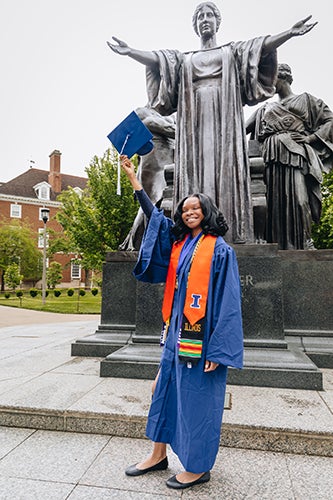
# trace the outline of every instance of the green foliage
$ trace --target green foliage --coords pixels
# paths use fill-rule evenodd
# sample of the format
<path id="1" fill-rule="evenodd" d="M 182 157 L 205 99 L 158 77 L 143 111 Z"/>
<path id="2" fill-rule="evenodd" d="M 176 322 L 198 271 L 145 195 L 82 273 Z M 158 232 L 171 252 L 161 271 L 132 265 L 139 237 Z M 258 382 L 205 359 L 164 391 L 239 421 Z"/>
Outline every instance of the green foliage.
<path id="1" fill-rule="evenodd" d="M 63 227 L 65 236 L 62 240 L 62 244 L 65 245 L 82 258 L 82 267 L 88 269 L 101 270 L 107 251 L 117 250 L 118 246 L 125 238 L 132 225 L 138 206 L 134 199 L 132 188 L 125 174 L 121 172 L 121 180 L 122 192 L 121 196 L 116 195 L 117 177 L 117 153 L 114 149 L 106 151 L 102 158 L 94 157 L 90 165 L 86 170 L 88 177 L 88 186 L 80 195 L 72 189 L 63 192 L 58 199 L 63 204 L 56 217 Z"/>
<path id="2" fill-rule="evenodd" d="M 70 297 L 74 295 L 74 290 L 73 288 L 69 288 L 67 291 L 67 295 Z"/>
<path id="3" fill-rule="evenodd" d="M 0 293 L 0 316 L 3 314 L 1 306 L 22 307 L 26 309 L 46 311 L 65 314 L 74 314 L 79 312 L 81 314 L 100 314 L 101 310 L 101 296 L 94 297 L 91 293 L 86 293 L 86 295 L 82 297 L 75 291 L 74 295 L 70 297 L 66 295 L 68 290 L 64 289 L 59 297 L 54 297 L 54 292 L 49 294 L 48 298 L 44 305 L 43 305 L 41 300 L 36 300 L 36 298 L 32 298 L 29 293 L 24 293 L 24 298 L 17 298 L 15 294 L 7 292 L 5 293 Z M 62 321 L 60 316 L 58 321 Z M 63 321 L 66 320 L 65 316 Z"/>
<path id="4" fill-rule="evenodd" d="M 26 225 L 22 224 L 18 221 L 12 221 L 9 223 L 5 223 L 1 222 L 0 233 L 0 274 L 3 276 L 8 266 L 15 263 L 19 265 L 24 280 L 37 281 L 41 278 L 42 272 L 42 257 L 41 253 L 36 247 L 36 240 L 30 228 Z"/>
<path id="5" fill-rule="evenodd" d="M 16 296 L 19 298 L 23 296 L 23 291 L 22 290 L 19 290 L 16 292 Z"/>
<path id="6" fill-rule="evenodd" d="M 96 296 L 98 293 L 98 288 L 92 288 L 91 292 L 93 296 Z"/>
<path id="7" fill-rule="evenodd" d="M 79 295 L 81 296 L 85 296 L 86 292 L 84 289 L 80 289 L 79 291 Z"/>
<path id="8" fill-rule="evenodd" d="M 18 264 L 14 263 L 13 263 L 9 265 L 8 265 L 5 272 L 4 276 L 4 280 L 6 285 L 13 290 L 17 289 L 16 288 L 21 282 L 24 276 L 20 274 L 20 269 Z"/>
<path id="9" fill-rule="evenodd" d="M 328 174 L 324 174 L 324 178 L 322 186 L 322 213 L 321 217 L 320 224 L 316 225 L 314 223 L 312 230 L 312 237 L 314 241 L 315 247 L 318 249 L 333 249 L 333 168 Z"/>
<path id="10" fill-rule="evenodd" d="M 59 290 L 54 290 L 54 295 L 55 297 L 59 297 L 61 295 L 61 291 Z"/>
<path id="11" fill-rule="evenodd" d="M 37 296 L 38 292 L 39 291 L 35 288 L 31 288 L 29 292 L 31 297 L 33 297 L 33 298 Z"/>
<path id="12" fill-rule="evenodd" d="M 46 272 L 46 276 L 47 286 L 48 288 L 53 289 L 57 286 L 56 285 L 60 284 L 62 280 L 62 267 L 60 263 L 56 262 L 51 262 Z"/>

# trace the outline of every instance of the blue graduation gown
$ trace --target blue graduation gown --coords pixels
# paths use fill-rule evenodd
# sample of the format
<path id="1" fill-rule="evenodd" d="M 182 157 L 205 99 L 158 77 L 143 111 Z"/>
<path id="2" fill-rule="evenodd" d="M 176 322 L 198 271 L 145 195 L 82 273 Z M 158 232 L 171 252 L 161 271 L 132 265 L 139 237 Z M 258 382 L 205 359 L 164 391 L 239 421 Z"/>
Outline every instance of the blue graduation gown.
<path id="1" fill-rule="evenodd" d="M 205 332 L 202 357 L 197 365 L 190 368 L 179 361 L 177 343 L 185 298 L 187 278 L 190 265 L 190 254 L 185 260 L 178 277 L 178 288 L 175 292 L 168 336 L 162 352 L 159 377 L 153 397 L 148 417 L 146 435 L 154 442 L 169 443 L 181 462 L 185 470 L 195 473 L 206 472 L 212 468 L 218 452 L 226 386 L 227 367 L 243 368 L 243 334 L 242 327 L 240 281 L 235 251 L 219 236 L 216 241 L 211 269 L 205 323 Z M 171 230 L 172 222 L 154 207 L 143 241 L 134 273 L 137 279 L 156 283 L 165 281 L 173 240 Z M 204 373 L 204 363 L 206 359 L 219 364 L 218 368 L 212 372 Z"/>

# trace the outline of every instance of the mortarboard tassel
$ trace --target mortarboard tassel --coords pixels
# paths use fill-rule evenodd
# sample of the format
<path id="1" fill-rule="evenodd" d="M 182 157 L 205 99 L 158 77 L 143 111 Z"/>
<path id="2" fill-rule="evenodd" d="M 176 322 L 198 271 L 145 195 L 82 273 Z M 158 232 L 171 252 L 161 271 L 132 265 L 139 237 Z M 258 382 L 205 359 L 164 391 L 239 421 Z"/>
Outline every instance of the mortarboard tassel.
<path id="1" fill-rule="evenodd" d="M 120 156 L 122 155 L 129 137 L 130 135 L 131 134 L 127 134 L 124 142 L 120 152 L 118 156 L 118 160 L 117 177 L 117 187 L 116 194 L 120 196 L 121 194 L 121 183 L 120 179 L 121 175 Z"/>

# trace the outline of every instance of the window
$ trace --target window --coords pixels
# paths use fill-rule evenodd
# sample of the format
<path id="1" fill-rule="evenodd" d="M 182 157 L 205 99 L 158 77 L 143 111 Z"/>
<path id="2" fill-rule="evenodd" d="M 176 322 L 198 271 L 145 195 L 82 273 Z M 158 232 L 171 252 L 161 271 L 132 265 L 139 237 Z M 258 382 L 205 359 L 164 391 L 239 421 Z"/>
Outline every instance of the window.
<path id="1" fill-rule="evenodd" d="M 44 248 L 44 228 L 39 228 L 38 231 L 38 248 Z M 46 247 L 48 247 L 48 240 L 49 236 L 47 232 L 46 237 Z"/>
<path id="2" fill-rule="evenodd" d="M 10 207 L 10 217 L 15 218 L 21 218 L 22 210 L 22 206 L 17 204 L 11 204 Z"/>
<path id="3" fill-rule="evenodd" d="M 74 187 L 73 189 L 77 195 L 81 198 L 82 198 L 83 191 L 82 189 L 78 187 Z"/>
<path id="4" fill-rule="evenodd" d="M 51 185 L 46 182 L 42 182 L 34 186 L 34 189 L 36 194 L 39 199 L 45 200 L 49 200 L 50 198 L 50 189 Z"/>
<path id="5" fill-rule="evenodd" d="M 72 260 L 71 263 L 71 279 L 81 279 L 81 265 L 76 261 L 78 260 Z"/>

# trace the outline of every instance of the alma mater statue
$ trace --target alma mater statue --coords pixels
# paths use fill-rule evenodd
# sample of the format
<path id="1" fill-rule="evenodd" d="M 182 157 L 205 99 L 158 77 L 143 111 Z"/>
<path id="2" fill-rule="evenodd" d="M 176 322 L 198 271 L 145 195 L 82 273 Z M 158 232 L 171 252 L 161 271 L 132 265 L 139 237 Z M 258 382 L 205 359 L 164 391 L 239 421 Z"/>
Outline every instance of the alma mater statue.
<path id="1" fill-rule="evenodd" d="M 216 34 L 221 22 L 221 13 L 213 2 L 202 2 L 196 9 L 193 16 L 193 26 L 201 41 L 201 50 L 185 53 L 173 50 L 143 51 L 131 48 L 124 42 L 113 36 L 114 43 L 108 42 L 109 47 L 117 54 L 128 56 L 146 66 L 147 89 L 149 105 L 165 116 L 177 111 L 175 159 L 174 204 L 191 193 L 202 192 L 209 195 L 224 215 L 230 228 L 225 239 L 234 243 L 252 242 L 253 238 L 253 228 L 250 189 L 250 177 L 247 156 L 247 148 L 242 105 L 254 105 L 274 95 L 277 66 L 276 49 L 292 37 L 302 35 L 310 31 L 316 23 L 307 24 L 310 16 L 298 22 L 289 29 L 279 34 L 260 37 L 246 41 L 234 42 L 217 47 Z"/>

